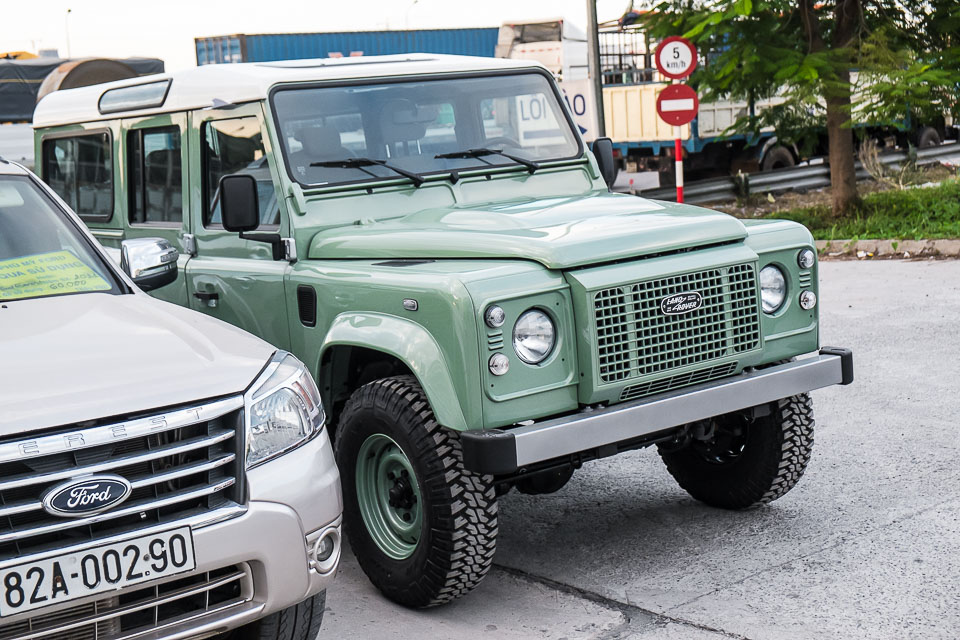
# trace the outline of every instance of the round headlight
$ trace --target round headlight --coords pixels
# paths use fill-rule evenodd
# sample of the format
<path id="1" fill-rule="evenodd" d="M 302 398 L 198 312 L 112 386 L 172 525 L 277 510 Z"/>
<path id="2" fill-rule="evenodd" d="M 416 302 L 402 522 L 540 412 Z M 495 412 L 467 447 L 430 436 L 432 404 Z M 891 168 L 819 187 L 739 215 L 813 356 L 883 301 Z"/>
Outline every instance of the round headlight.
<path id="1" fill-rule="evenodd" d="M 786 280 L 782 271 L 777 266 L 769 265 L 760 270 L 760 280 L 762 307 L 764 312 L 770 314 L 774 313 L 782 306 L 786 296 Z"/>
<path id="2" fill-rule="evenodd" d="M 547 314 L 537 309 L 532 309 L 523 313 L 516 322 L 513 331 L 513 340 L 514 348 L 519 358 L 524 362 L 530 364 L 538 364 L 548 357 L 555 345 L 556 335 L 554 324 Z"/>
<path id="3" fill-rule="evenodd" d="M 798 263 L 801 268 L 808 269 L 814 265 L 815 261 L 815 253 L 810 249 L 804 249 L 798 253 Z"/>

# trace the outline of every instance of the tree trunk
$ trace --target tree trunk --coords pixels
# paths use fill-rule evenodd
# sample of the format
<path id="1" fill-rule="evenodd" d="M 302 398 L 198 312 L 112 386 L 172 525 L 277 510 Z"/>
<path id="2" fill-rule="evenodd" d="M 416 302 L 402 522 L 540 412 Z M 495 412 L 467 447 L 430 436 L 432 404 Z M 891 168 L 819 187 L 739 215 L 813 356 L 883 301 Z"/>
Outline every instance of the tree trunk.
<path id="1" fill-rule="evenodd" d="M 854 64 L 853 52 L 861 23 L 861 0 L 837 0 L 834 15 L 835 19 L 832 47 L 837 56 L 834 78 L 826 85 L 825 97 L 826 105 L 832 192 L 832 208 L 834 216 L 843 215 L 859 202 L 856 180 L 854 139 L 852 130 L 850 69 Z"/>
<path id="2" fill-rule="evenodd" d="M 834 13 L 833 37 L 831 42 L 833 74 L 825 79 L 823 87 L 826 112 L 829 153 L 828 157 L 831 174 L 833 215 L 838 216 L 848 211 L 859 202 L 856 181 L 854 140 L 851 125 L 851 97 L 850 70 L 853 63 L 851 48 L 855 42 L 861 19 L 860 0 L 837 0 Z M 800 15 L 808 41 L 808 48 L 811 53 L 818 53 L 827 49 L 821 33 L 820 10 L 813 0 L 799 0 Z"/>
<path id="3" fill-rule="evenodd" d="M 851 118 L 850 73 L 846 69 L 837 74 L 837 82 L 840 86 L 826 96 L 826 119 L 829 149 L 828 159 L 830 168 L 832 192 L 832 211 L 834 216 L 843 215 L 859 202 L 855 164 L 854 132 L 850 124 Z"/>

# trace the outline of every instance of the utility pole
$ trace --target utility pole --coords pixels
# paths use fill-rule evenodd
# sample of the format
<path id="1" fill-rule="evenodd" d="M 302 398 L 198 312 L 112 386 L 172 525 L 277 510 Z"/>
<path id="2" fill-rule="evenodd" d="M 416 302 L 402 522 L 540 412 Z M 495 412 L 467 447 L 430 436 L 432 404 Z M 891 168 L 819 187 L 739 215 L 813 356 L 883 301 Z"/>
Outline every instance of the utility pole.
<path id="1" fill-rule="evenodd" d="M 71 56 L 70 39 L 69 19 L 72 9 L 68 8 L 65 15 L 65 23 L 66 45 L 66 51 L 68 60 Z"/>
<path id="2" fill-rule="evenodd" d="M 605 123 L 603 105 L 602 83 L 596 2 L 596 0 L 587 0 L 587 18 L 588 71 L 595 96 L 598 131 L 597 137 L 603 137 L 605 133 Z"/>

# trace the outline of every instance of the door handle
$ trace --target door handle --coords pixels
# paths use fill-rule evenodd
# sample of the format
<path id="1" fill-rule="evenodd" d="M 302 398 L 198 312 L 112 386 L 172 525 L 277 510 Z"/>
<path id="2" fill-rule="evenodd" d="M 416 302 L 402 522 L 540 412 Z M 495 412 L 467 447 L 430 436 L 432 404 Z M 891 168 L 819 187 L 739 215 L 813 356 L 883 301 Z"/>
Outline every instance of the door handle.
<path id="1" fill-rule="evenodd" d="M 208 307 L 216 307 L 220 295 L 216 292 L 194 292 L 193 295 L 196 299 L 206 303 Z"/>

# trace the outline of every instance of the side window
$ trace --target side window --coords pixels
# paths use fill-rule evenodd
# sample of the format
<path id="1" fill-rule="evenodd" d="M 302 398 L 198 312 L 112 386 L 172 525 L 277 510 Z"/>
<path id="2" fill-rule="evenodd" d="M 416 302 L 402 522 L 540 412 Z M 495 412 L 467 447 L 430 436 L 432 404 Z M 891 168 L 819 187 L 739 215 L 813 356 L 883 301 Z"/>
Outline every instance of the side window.
<path id="1" fill-rule="evenodd" d="M 129 223 L 134 224 L 178 224 L 182 223 L 183 207 L 181 152 L 181 137 L 178 127 L 162 127 L 129 131 L 127 139 L 128 167 Z"/>
<path id="2" fill-rule="evenodd" d="M 202 133 L 204 144 L 203 154 L 204 190 L 204 200 L 207 204 L 203 222 L 205 227 L 221 225 L 221 218 L 219 200 L 219 181 L 224 175 L 245 174 L 253 176 L 257 182 L 259 201 L 260 227 L 279 226 L 279 207 L 262 140 L 259 122 L 255 116 L 204 122 Z"/>
<path id="3" fill-rule="evenodd" d="M 42 146 L 43 178 L 65 202 L 85 220 L 107 221 L 112 216 L 113 204 L 113 183 L 111 145 L 109 133 L 93 134 L 44 140 Z"/>

